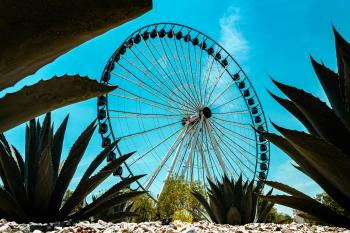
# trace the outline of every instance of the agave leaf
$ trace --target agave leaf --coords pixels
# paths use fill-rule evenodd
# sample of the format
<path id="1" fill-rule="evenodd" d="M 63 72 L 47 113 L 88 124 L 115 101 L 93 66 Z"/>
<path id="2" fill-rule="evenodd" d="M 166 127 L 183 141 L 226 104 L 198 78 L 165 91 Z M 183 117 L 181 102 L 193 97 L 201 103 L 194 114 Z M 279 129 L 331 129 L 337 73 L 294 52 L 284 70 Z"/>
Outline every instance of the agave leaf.
<path id="1" fill-rule="evenodd" d="M 225 211 L 228 211 L 231 206 L 233 205 L 234 189 L 232 184 L 227 176 L 225 175 L 223 179 L 223 192 L 225 207 Z"/>
<path id="2" fill-rule="evenodd" d="M 262 132 L 258 132 L 265 138 L 277 146 L 292 158 L 301 168 L 303 172 L 304 172 L 319 184 L 333 199 L 344 206 L 350 206 L 350 199 L 344 194 L 336 187 L 334 185 L 331 179 L 333 177 L 326 177 L 321 174 L 309 161 L 305 159 L 303 155 L 292 146 L 286 139 L 282 137 L 272 133 Z"/>
<path id="3" fill-rule="evenodd" d="M 81 218 L 86 218 L 102 212 L 109 209 L 126 202 L 137 196 L 147 193 L 147 191 L 131 191 L 129 192 L 123 193 L 114 197 L 110 198 L 110 199 L 103 202 L 98 205 L 93 209 L 87 212 L 83 215 L 82 214 Z"/>
<path id="4" fill-rule="evenodd" d="M 94 131 L 96 127 L 94 120 L 84 131 L 79 137 L 74 144 L 71 149 L 63 166 L 57 179 L 55 187 L 53 192 L 50 209 L 54 212 L 58 210 L 60 206 L 69 184 L 71 181 L 81 159 L 84 154 L 87 147 Z"/>
<path id="5" fill-rule="evenodd" d="M 13 146 L 12 145 L 12 149 L 16 159 L 17 163 L 19 169 L 21 174 L 22 180 L 24 183 L 24 177 L 25 167 L 23 159 L 21 155 L 17 149 Z"/>
<path id="6" fill-rule="evenodd" d="M 49 111 L 45 116 L 43 123 L 42 128 L 40 131 L 39 140 L 39 154 L 40 154 L 46 149 L 47 145 L 51 144 L 51 140 L 50 136 L 51 130 L 51 114 Z"/>
<path id="7" fill-rule="evenodd" d="M 0 204 L 0 209 L 13 219 L 15 219 L 18 221 L 23 221 L 27 219 L 27 216 L 25 212 L 20 205 L 16 200 L 9 192 L 2 188 L 0 188 L 0 200 L 1 206 Z"/>
<path id="8" fill-rule="evenodd" d="M 34 191 L 34 196 L 33 211 L 40 214 L 44 214 L 47 212 L 52 192 L 54 186 L 53 181 L 53 170 L 50 147 L 48 144 L 42 152 L 41 157 L 39 161 L 38 170 L 37 169 L 38 175 L 37 174 L 36 179 Z"/>
<path id="9" fill-rule="evenodd" d="M 253 219 L 251 221 L 250 217 L 252 216 L 253 202 L 253 186 L 254 182 L 252 181 L 251 181 L 248 186 L 246 191 L 243 196 L 241 200 L 240 209 L 241 220 L 243 224 L 251 222 L 255 219 Z"/>
<path id="10" fill-rule="evenodd" d="M 350 101 L 350 76 L 349 78 L 350 68 L 348 62 L 350 59 L 350 45 L 337 31 L 333 26 L 333 30 L 335 39 L 336 49 L 338 68 L 339 78 L 339 82 L 342 96 L 347 106 L 347 110 L 349 111 Z"/>
<path id="11" fill-rule="evenodd" d="M 273 188 L 280 190 L 291 195 L 296 196 L 302 198 L 309 199 L 310 197 L 299 191 L 289 186 L 279 182 L 269 181 L 264 181 L 264 183 L 272 187 Z"/>
<path id="12" fill-rule="evenodd" d="M 281 105 L 299 120 L 312 135 L 318 136 L 318 134 L 305 116 L 302 111 L 299 110 L 293 102 L 286 99 L 284 99 L 275 95 L 269 91 L 267 92 Z"/>
<path id="13" fill-rule="evenodd" d="M 345 152 L 348 152 L 350 155 L 350 144 L 347 139 L 350 138 L 350 133 L 342 122 L 332 109 L 329 108 L 326 104 L 310 94 L 302 90 L 283 84 L 273 80 L 275 84 L 284 94 L 288 96 L 308 120 L 318 134 L 327 141 L 337 146 Z M 330 121 L 333 124 L 329 124 Z"/>
<path id="14" fill-rule="evenodd" d="M 243 179 L 241 174 L 240 176 L 236 182 L 235 184 L 234 191 L 233 202 L 235 207 L 238 208 L 240 207 L 241 203 L 241 199 L 243 192 L 242 179 Z"/>
<path id="15" fill-rule="evenodd" d="M 83 182 L 85 182 L 92 174 L 96 169 L 102 162 L 106 157 L 115 147 L 120 140 L 120 139 L 111 144 L 110 146 L 106 148 L 97 156 L 95 158 L 90 164 L 80 181 L 80 183 Z"/>
<path id="16" fill-rule="evenodd" d="M 347 111 L 345 103 L 340 90 L 339 75 L 334 72 L 322 64 L 320 64 L 314 60 L 312 56 L 310 56 L 311 61 L 316 74 L 324 90 L 333 109 L 338 116 L 347 127 L 349 131 L 350 127 L 350 112 L 348 111 Z"/>
<path id="17" fill-rule="evenodd" d="M 57 130 L 54 136 L 52 148 L 51 152 L 52 160 L 53 172 L 54 182 L 55 184 L 58 177 L 60 162 L 61 158 L 62 150 L 63 143 L 69 116 L 70 115 L 67 115 Z"/>
<path id="18" fill-rule="evenodd" d="M 5 144 L 1 141 L 0 142 L 0 162 L 2 170 L 3 175 L 10 192 L 18 201 L 22 206 L 26 206 L 27 202 L 25 189 L 23 185 L 22 178 L 22 176 L 18 167 L 13 157 L 7 152 Z"/>
<path id="19" fill-rule="evenodd" d="M 233 207 L 229 208 L 229 209 L 227 213 L 226 220 L 227 224 L 234 225 L 240 225 L 242 224 L 241 217 L 240 213 L 236 207 Z"/>
<path id="20" fill-rule="evenodd" d="M 2 98 L 0 100 L 0 109 L 2 109 L 0 113 L 0 132 L 3 132 L 16 126 L 37 116 L 64 106 L 85 100 L 108 93 L 116 88 L 115 86 L 107 86 L 97 83 L 96 81 L 78 76 L 70 76 L 66 75 L 61 77 L 55 77 L 46 81 L 41 81 L 31 86 L 27 86 L 15 93 L 7 94 Z"/>
<path id="21" fill-rule="evenodd" d="M 295 149 L 299 151 L 321 174 L 326 177 L 334 183 L 334 186 L 338 188 L 345 195 L 350 199 L 350 180 L 347 178 L 350 177 L 350 160 L 349 156 L 345 154 L 335 146 L 327 142 L 320 138 L 315 137 L 305 133 L 293 130 L 289 130 L 275 125 L 273 126 L 293 145 Z"/>
<path id="22" fill-rule="evenodd" d="M 100 172 L 90 178 L 86 181 L 77 186 L 77 187 L 71 196 L 60 210 L 59 213 L 60 216 L 67 216 L 73 209 L 76 206 L 81 202 L 83 201 L 86 196 L 100 184 L 117 168 L 127 159 L 132 155 L 132 153 L 128 153 L 130 154 L 124 155 L 111 162 L 103 168 L 102 168 Z"/>
<path id="23" fill-rule="evenodd" d="M 316 201 L 311 198 L 307 199 L 293 196 L 280 195 L 270 196 L 259 196 L 260 198 L 283 205 L 287 206 L 294 209 L 297 209 L 310 214 L 324 221 L 334 225 L 345 227 L 350 227 L 350 223 L 349 218 L 338 214 L 327 207 Z"/>
<path id="24" fill-rule="evenodd" d="M 145 176 L 143 175 L 137 175 L 139 176 L 134 176 L 124 179 L 110 188 L 110 189 L 101 195 L 100 197 L 96 198 L 93 199 L 93 202 L 87 205 L 76 213 L 75 216 L 80 216 L 85 213 L 92 210 L 93 209 L 98 205 L 114 196 L 115 195 L 123 189 L 137 180 Z"/>
<path id="25" fill-rule="evenodd" d="M 202 195 L 198 192 L 194 191 L 196 192 L 192 192 L 192 194 L 200 203 L 204 208 L 207 214 L 208 214 L 207 219 L 209 218 L 212 222 L 217 222 L 216 218 L 209 204 L 203 195 Z"/>

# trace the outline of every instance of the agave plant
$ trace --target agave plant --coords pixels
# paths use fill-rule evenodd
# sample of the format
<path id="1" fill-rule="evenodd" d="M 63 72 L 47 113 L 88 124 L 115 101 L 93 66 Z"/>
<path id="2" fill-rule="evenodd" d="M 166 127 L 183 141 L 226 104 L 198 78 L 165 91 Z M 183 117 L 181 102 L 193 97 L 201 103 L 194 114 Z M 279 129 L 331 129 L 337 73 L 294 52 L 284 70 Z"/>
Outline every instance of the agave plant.
<path id="1" fill-rule="evenodd" d="M 305 127 L 308 131 L 308 133 L 283 128 L 275 124 L 272 125 L 283 135 L 281 136 L 272 133 L 260 132 L 262 136 L 269 140 L 281 149 L 293 159 L 297 165 L 295 167 L 311 178 L 323 188 L 325 192 L 347 211 L 350 211 L 350 113 L 349 109 L 350 103 L 350 44 L 334 29 L 338 69 L 338 73 L 335 73 L 324 65 L 317 62 L 311 57 L 311 61 L 316 74 L 327 96 L 331 107 L 312 95 L 301 90 L 278 82 L 273 80 L 276 85 L 289 99 L 280 98 L 271 93 L 272 97 L 298 119 Z M 266 183 L 275 188 L 285 192 L 291 195 L 277 195 L 263 198 L 304 212 L 331 224 L 346 227 L 350 227 L 350 219 L 333 211 L 310 197 L 286 185 L 270 181 Z"/>
<path id="2" fill-rule="evenodd" d="M 258 199 L 255 193 L 259 190 L 253 186 L 253 181 L 249 182 L 243 182 L 241 175 L 237 181 L 231 180 L 225 175 L 222 183 L 218 182 L 214 183 L 209 179 L 208 180 L 210 187 L 208 191 L 209 202 L 204 196 L 197 192 L 192 193 L 199 202 L 201 203 L 204 208 L 206 213 L 202 213 L 208 220 L 220 224 L 240 225 L 255 222 L 265 222 L 267 215 L 273 207 L 273 204 L 267 201 L 261 202 L 258 209 Z M 271 195 L 272 191 L 271 189 L 267 195 Z"/>
<path id="3" fill-rule="evenodd" d="M 68 120 L 68 115 L 63 121 L 55 133 L 51 124 L 51 114 L 49 113 L 45 116 L 42 126 L 39 121 L 31 120 L 26 128 L 25 155 L 24 160 L 19 151 L 13 146 L 10 147 L 3 134 L 0 135 L 0 176 L 4 185 L 0 190 L 0 216 L 9 220 L 14 220 L 18 222 L 44 222 L 71 219 L 85 219 L 97 213 L 113 206 L 118 205 L 145 192 L 132 192 L 120 193 L 119 191 L 123 189 L 142 176 L 137 176 L 125 179 L 114 185 L 102 195 L 98 198 L 78 211 L 74 212 L 75 207 L 85 199 L 87 195 L 91 192 L 128 158 L 134 153 L 130 153 L 120 157 L 103 167 L 100 171 L 93 174 L 107 156 L 114 148 L 117 142 L 112 143 L 109 147 L 104 149 L 92 162 L 88 167 L 77 186 L 69 198 L 63 204 L 63 198 L 88 145 L 96 126 L 94 121 L 86 128 L 73 145 L 64 163 L 60 163 L 63 142 Z"/>

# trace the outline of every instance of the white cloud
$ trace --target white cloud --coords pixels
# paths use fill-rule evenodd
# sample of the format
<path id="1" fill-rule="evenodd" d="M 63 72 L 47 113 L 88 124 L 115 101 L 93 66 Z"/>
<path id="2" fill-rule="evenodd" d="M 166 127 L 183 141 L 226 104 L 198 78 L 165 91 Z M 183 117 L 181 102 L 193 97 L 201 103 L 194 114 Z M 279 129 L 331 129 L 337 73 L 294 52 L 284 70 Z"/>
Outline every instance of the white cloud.
<path id="1" fill-rule="evenodd" d="M 223 46 L 232 56 L 240 60 L 244 60 L 247 58 L 247 54 L 249 50 L 249 47 L 247 42 L 243 36 L 237 28 L 238 21 L 240 20 L 240 9 L 236 7 L 230 6 L 227 11 L 220 19 L 219 23 L 220 27 L 220 33 L 221 37 L 218 43 Z"/>

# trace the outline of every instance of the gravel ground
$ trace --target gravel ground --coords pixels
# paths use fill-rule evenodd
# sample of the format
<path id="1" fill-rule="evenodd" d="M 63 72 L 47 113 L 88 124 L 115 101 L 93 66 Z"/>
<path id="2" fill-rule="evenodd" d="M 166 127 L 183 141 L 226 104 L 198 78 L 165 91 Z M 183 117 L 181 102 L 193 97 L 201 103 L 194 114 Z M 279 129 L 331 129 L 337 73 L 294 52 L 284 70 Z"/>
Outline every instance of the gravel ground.
<path id="1" fill-rule="evenodd" d="M 141 233 L 145 232 L 152 233 L 176 233 L 180 232 L 185 233 L 222 233 L 226 232 L 245 233 L 268 232 L 279 232 L 283 233 L 302 232 L 312 233 L 315 232 L 337 232 L 350 233 L 350 230 L 340 228 L 325 226 L 318 226 L 307 224 L 273 224 L 269 223 L 265 224 L 249 224 L 242 226 L 235 226 L 214 224 L 203 221 L 191 224 L 176 221 L 171 224 L 163 227 L 160 222 L 150 222 L 138 223 L 140 224 L 123 222 L 118 224 L 108 223 L 100 220 L 97 222 L 93 223 L 86 221 L 81 222 L 70 225 L 72 223 L 66 222 L 62 223 L 42 224 L 37 224 L 33 223 L 27 224 L 19 224 L 1 219 L 0 222 L 0 232 L 21 232 L 25 233 L 30 232 L 38 233 L 45 232 L 74 233 L 72 232 L 91 233 L 103 232 L 108 233 Z"/>

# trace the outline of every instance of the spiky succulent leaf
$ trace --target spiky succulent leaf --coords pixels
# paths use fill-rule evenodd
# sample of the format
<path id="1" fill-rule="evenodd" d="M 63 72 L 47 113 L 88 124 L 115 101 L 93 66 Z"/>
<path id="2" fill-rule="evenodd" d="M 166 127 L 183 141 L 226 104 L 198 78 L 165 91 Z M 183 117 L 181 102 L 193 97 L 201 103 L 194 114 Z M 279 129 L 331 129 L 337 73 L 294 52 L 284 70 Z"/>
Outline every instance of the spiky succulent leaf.
<path id="1" fill-rule="evenodd" d="M 23 182 L 24 182 L 24 177 L 25 165 L 22 157 L 19 151 L 13 146 L 12 147 L 12 148 L 14 155 L 16 159 L 17 164 L 20 172 L 21 173 Z"/>
<path id="2" fill-rule="evenodd" d="M 317 136 L 318 134 L 315 130 L 311 124 L 305 116 L 302 111 L 301 112 L 293 102 L 286 99 L 284 99 L 275 95 L 269 91 L 267 92 L 281 105 L 299 120 L 311 134 Z"/>
<path id="3" fill-rule="evenodd" d="M 326 104 L 310 94 L 302 90 L 283 84 L 273 80 L 275 84 L 285 95 L 289 97 L 298 108 L 304 115 L 318 134 L 323 138 L 329 142 L 337 146 L 345 152 L 350 153 L 350 144 L 347 139 L 350 138 L 350 133 L 347 129 L 343 123 L 330 107 L 329 108 Z M 332 124 L 328 123 L 332 122 Z"/>
<path id="4" fill-rule="evenodd" d="M 65 216 L 69 214 L 73 209 L 76 206 L 81 202 L 83 201 L 86 196 L 100 184 L 121 165 L 124 161 L 130 157 L 133 153 L 128 153 L 130 154 L 124 155 L 111 162 L 103 168 L 102 167 L 101 171 L 84 182 L 79 184 L 71 196 L 60 210 L 59 213 L 60 216 Z"/>
<path id="5" fill-rule="evenodd" d="M 26 201 L 27 199 L 25 190 L 23 185 L 22 176 L 20 171 L 16 163 L 16 162 L 11 154 L 8 154 L 8 152 L 6 148 L 6 144 L 2 141 L 0 141 L 0 163 L 3 176 L 2 178 L 7 181 L 6 182 L 7 186 L 8 184 L 9 191 L 18 201 L 18 203 L 22 205 L 26 205 Z"/>
<path id="6" fill-rule="evenodd" d="M 0 209 L 8 215 L 6 216 L 8 216 L 13 219 L 17 219 L 20 221 L 26 221 L 28 217 L 25 211 L 17 201 L 8 191 L 3 188 L 0 188 L 0 199 L 1 207 Z"/>
<path id="7" fill-rule="evenodd" d="M 119 193 L 123 189 L 127 187 L 134 182 L 143 177 L 145 176 L 143 175 L 137 175 L 139 176 L 134 176 L 124 179 L 113 186 L 108 190 L 100 196 L 98 197 L 93 198 L 93 202 L 87 205 L 76 213 L 74 216 L 78 217 L 83 215 L 97 207 L 100 204 L 108 200 Z"/>
<path id="8" fill-rule="evenodd" d="M 326 177 L 321 174 L 318 169 L 317 169 L 298 151 L 284 138 L 275 134 L 271 133 L 263 132 L 258 132 L 265 138 L 277 146 L 283 151 L 287 154 L 299 165 L 303 172 L 309 176 L 319 184 L 331 197 L 339 203 L 345 206 L 350 206 L 350 200 L 339 190 L 337 188 L 329 177 Z"/>
<path id="9" fill-rule="evenodd" d="M 254 221 L 254 219 L 250 219 L 252 215 L 253 207 L 253 186 L 254 182 L 252 181 L 251 181 L 248 186 L 246 191 L 245 191 L 241 200 L 240 206 L 240 210 L 241 220 L 243 223 L 248 223 Z"/>
<path id="10" fill-rule="evenodd" d="M 313 66 L 315 72 L 323 88 L 332 107 L 332 108 L 345 125 L 350 129 L 350 113 L 347 109 L 343 98 L 340 89 L 339 77 L 338 74 L 329 69 L 324 65 L 319 63 L 310 55 L 311 62 Z"/>
<path id="11" fill-rule="evenodd" d="M 147 191 L 129 191 L 131 192 L 122 193 L 111 198 L 99 204 L 94 208 L 90 210 L 82 215 L 82 218 L 86 218 L 94 215 L 98 213 L 100 213 L 104 211 L 131 200 L 132 199 L 143 194 L 147 193 Z"/>
<path id="12" fill-rule="evenodd" d="M 242 220 L 241 220 L 242 218 L 240 213 L 236 207 L 230 207 L 228 211 L 227 212 L 226 219 L 226 223 L 232 225 L 238 225 L 242 224 Z"/>
<path id="13" fill-rule="evenodd" d="M 94 120 L 84 131 L 79 137 L 76 141 L 71 149 L 65 162 L 60 172 L 56 182 L 51 201 L 50 208 L 54 211 L 58 211 L 59 208 L 67 189 L 69 184 L 71 181 L 81 159 L 84 154 L 87 147 L 89 143 L 93 133 L 96 127 Z"/>
<path id="14" fill-rule="evenodd" d="M 83 182 L 85 182 L 92 174 L 96 169 L 102 162 L 107 156 L 115 147 L 119 141 L 118 139 L 117 141 L 113 142 L 110 146 L 106 148 L 97 156 L 95 158 L 90 164 L 86 171 L 82 177 L 80 181 L 80 183 Z"/>
<path id="15" fill-rule="evenodd" d="M 208 218 L 213 222 L 217 222 L 216 218 L 211 207 L 210 206 L 210 205 L 205 198 L 201 193 L 194 191 L 196 192 L 192 192 L 193 196 L 197 199 L 204 208 L 206 212 L 209 215 L 205 218 L 209 219 Z"/>
<path id="16" fill-rule="evenodd" d="M 273 202 L 269 202 L 266 200 L 262 200 L 260 204 L 258 213 L 257 214 L 257 218 L 256 222 L 262 223 L 266 222 L 268 215 L 274 206 L 274 204 Z M 273 189 L 269 189 L 271 190 L 265 195 L 267 196 L 271 196 Z"/>
<path id="17" fill-rule="evenodd" d="M 324 177 L 328 177 L 328 180 L 332 180 L 335 186 L 349 199 L 350 197 L 350 180 L 347 178 L 350 177 L 350 162 L 349 155 L 345 154 L 340 149 L 329 143 L 320 138 L 314 137 L 303 132 L 296 131 L 294 130 L 290 130 L 274 125 L 277 130 L 294 146 L 294 148 L 300 152 L 300 154 L 304 156 L 306 160 L 310 162 Z"/>
<path id="18" fill-rule="evenodd" d="M 348 218 L 339 214 L 338 214 L 327 207 L 316 201 L 311 198 L 306 199 L 301 197 L 282 195 L 277 195 L 273 196 L 260 196 L 260 198 L 279 204 L 287 206 L 294 209 L 297 209 L 310 214 L 324 221 L 334 225 L 345 227 L 350 227 L 350 222 Z"/>
<path id="19" fill-rule="evenodd" d="M 63 143 L 69 116 L 70 115 L 67 115 L 57 130 L 54 136 L 53 140 L 52 151 L 51 149 L 52 160 L 53 172 L 54 182 L 56 183 L 57 178 L 58 178 L 60 162 L 61 158 Z"/>
<path id="20" fill-rule="evenodd" d="M 35 183 L 34 194 L 33 210 L 40 215 L 47 213 L 52 193 L 54 187 L 53 170 L 51 153 L 51 149 L 48 144 L 47 147 L 42 151 L 38 166 L 37 174 Z"/>
<path id="21" fill-rule="evenodd" d="M 337 30 L 333 27 L 334 34 L 336 47 L 337 60 L 338 66 L 339 80 L 340 88 L 341 92 L 340 93 L 342 96 L 346 104 L 347 109 L 349 112 L 350 102 L 350 63 L 349 65 L 350 57 L 350 44 L 339 34 Z"/>
<path id="22" fill-rule="evenodd" d="M 43 81 L 43 80 L 31 86 L 27 86 L 15 93 L 7 94 L 2 98 L 0 100 L 0 132 L 3 132 L 46 112 L 48 112 L 58 108 L 105 94 L 115 89 L 115 86 L 106 86 L 88 78 L 83 78 L 79 76 L 70 76 L 66 75 L 61 77 L 56 77 Z"/>

